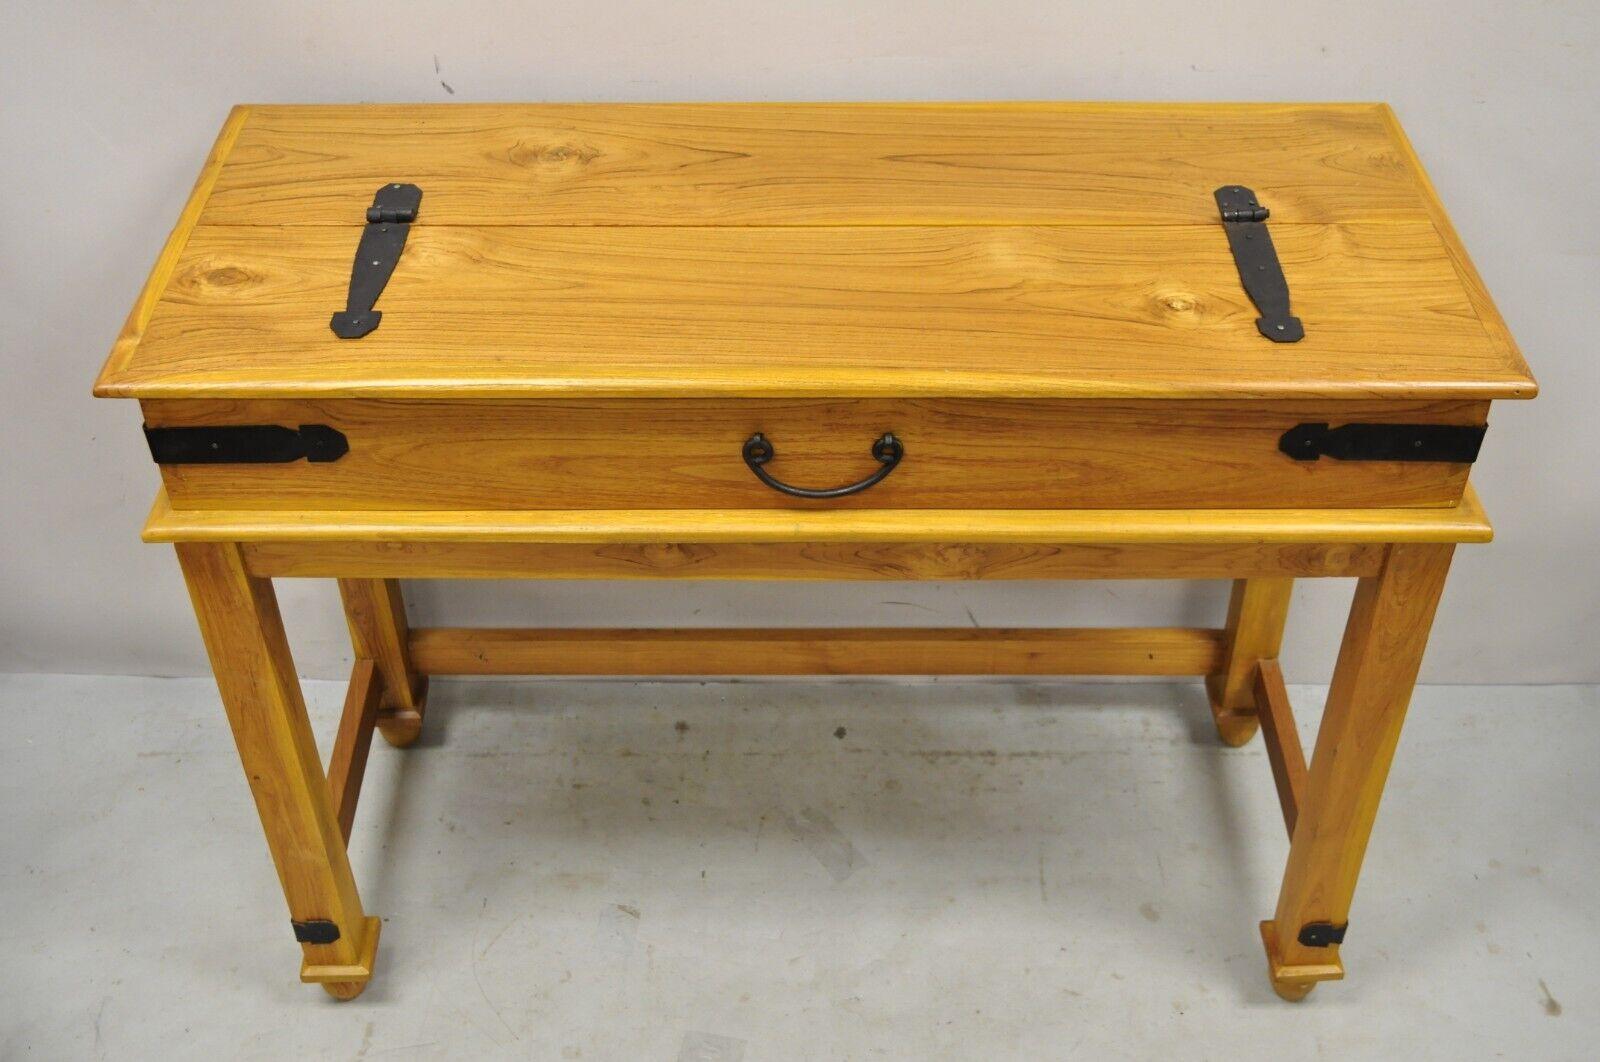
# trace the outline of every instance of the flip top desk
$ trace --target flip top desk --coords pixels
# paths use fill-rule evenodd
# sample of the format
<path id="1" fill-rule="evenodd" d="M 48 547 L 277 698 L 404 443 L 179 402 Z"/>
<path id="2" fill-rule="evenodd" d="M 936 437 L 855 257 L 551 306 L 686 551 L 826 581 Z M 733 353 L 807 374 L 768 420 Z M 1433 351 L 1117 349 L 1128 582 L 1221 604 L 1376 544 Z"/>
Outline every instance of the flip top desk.
<path id="1" fill-rule="evenodd" d="M 1260 926 L 1272 985 L 1289 1000 L 1344 974 L 1339 951 L 1363 854 L 1454 546 L 1492 535 L 1468 480 L 1494 399 L 1532 397 L 1537 387 L 1389 108 L 1381 105 L 1035 105 L 260 106 L 234 109 L 98 381 L 96 395 L 139 399 L 162 486 L 144 538 L 175 545 L 303 954 L 301 978 L 349 999 L 371 978 L 381 922 L 364 910 L 345 851 L 373 730 L 404 747 L 422 727 L 430 674 L 1139 674 L 1204 676 L 1222 741 L 1238 745 L 1261 729 L 1292 844 L 1275 911 Z M 398 579 L 465 577 L 719 579 L 1234 579 L 1227 619 L 1216 629 L 519 630 L 408 628 Z M 273 578 L 336 578 L 357 657 L 326 769 L 312 737 L 273 595 Z M 1276 660 L 1294 578 L 1359 579 L 1318 738 L 1306 763 Z"/>

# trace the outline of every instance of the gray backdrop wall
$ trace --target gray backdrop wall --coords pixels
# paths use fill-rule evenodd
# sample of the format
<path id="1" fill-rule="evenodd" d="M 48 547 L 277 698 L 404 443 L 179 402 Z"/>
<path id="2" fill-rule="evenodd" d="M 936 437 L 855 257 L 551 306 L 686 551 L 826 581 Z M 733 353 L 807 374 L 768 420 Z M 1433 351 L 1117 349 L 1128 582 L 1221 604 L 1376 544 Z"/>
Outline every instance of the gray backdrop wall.
<path id="1" fill-rule="evenodd" d="M 8 3 L 0 52 L 0 433 L 0 670 L 201 674 L 205 661 L 171 551 L 136 541 L 157 477 L 140 445 L 135 405 L 89 399 L 89 387 L 231 103 L 313 101 L 1085 98 L 1089 99 L 1386 100 L 1394 104 L 1544 389 L 1536 403 L 1497 405 L 1487 453 L 1473 474 L 1500 531 L 1496 545 L 1461 549 L 1423 679 L 1480 682 L 1600 681 L 1596 601 L 1600 596 L 1600 426 L 1595 302 L 1599 291 L 1600 6 L 1593 3 L 1409 2 L 1199 4 L 1026 0 L 634 3 L 455 0 L 442 3 L 221 0 L 203 4 Z M 1220 584 L 789 585 L 413 584 L 414 620 L 547 624 L 999 624 L 1219 622 L 1226 593 Z M 279 587 L 301 671 L 330 678 L 346 672 L 349 649 L 331 585 L 293 582 Z M 1292 680 L 1324 680 L 1349 599 L 1350 583 L 1301 584 L 1291 616 L 1286 665 Z"/>

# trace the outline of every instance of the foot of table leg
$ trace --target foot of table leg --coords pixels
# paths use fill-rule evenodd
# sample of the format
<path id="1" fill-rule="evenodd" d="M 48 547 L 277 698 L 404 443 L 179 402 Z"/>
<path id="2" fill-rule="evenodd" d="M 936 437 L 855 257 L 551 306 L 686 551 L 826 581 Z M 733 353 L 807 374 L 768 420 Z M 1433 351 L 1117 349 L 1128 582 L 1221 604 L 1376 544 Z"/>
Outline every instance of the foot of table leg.
<path id="1" fill-rule="evenodd" d="M 238 546 L 232 543 L 180 543 L 176 547 L 229 721 L 289 908 L 294 934 L 303 950 L 302 978 L 342 985 L 337 991 L 352 996 L 351 983 L 369 980 L 377 948 L 379 920 L 366 916 L 357 893 L 333 799 L 319 758 L 270 581 L 250 575 Z"/>
<path id="2" fill-rule="evenodd" d="M 1315 982 L 1307 982 L 1299 983 L 1284 981 L 1275 978 L 1272 982 L 1273 991 L 1282 999 L 1288 1002 L 1302 1002 L 1315 986 Z"/>
<path id="3" fill-rule="evenodd" d="M 400 583 L 392 579 L 339 579 L 338 583 L 345 608 L 356 656 L 374 661 L 383 680 L 383 700 L 377 724 L 384 739 L 394 747 L 407 747 L 419 736 L 424 716 L 427 693 L 427 677 L 418 674 L 412 666 L 407 645 L 408 629 Z"/>
<path id="4" fill-rule="evenodd" d="M 308 959 L 303 962 L 300 976 L 303 983 L 319 983 L 330 996 L 343 1002 L 358 997 L 371 979 L 381 927 L 381 920 L 374 916 L 366 920 L 365 942 L 356 963 L 346 966 L 334 964 L 314 964 Z"/>
<path id="5" fill-rule="evenodd" d="M 1339 950 L 1359 872 L 1453 551 L 1450 544 L 1391 545 L 1381 573 L 1359 580 L 1293 830 L 1288 862 L 1274 918 L 1261 925 L 1273 985 L 1286 999 L 1304 995 L 1312 982 L 1343 977 Z"/>
<path id="6" fill-rule="evenodd" d="M 1253 578 L 1235 580 L 1230 600 L 1225 637 L 1225 656 L 1222 670 L 1207 677 L 1206 684 L 1213 716 L 1222 741 L 1229 746 L 1242 746 L 1255 734 L 1259 726 L 1254 691 L 1254 677 L 1259 661 L 1278 657 L 1293 584 L 1290 578 Z"/>
<path id="7" fill-rule="evenodd" d="M 1319 981 L 1343 979 L 1343 967 L 1336 953 L 1320 964 L 1310 965 L 1287 965 L 1276 952 L 1276 931 L 1273 921 L 1262 921 L 1259 928 L 1267 957 L 1269 979 L 1275 993 L 1288 1002 L 1298 1002 L 1304 999 Z"/>

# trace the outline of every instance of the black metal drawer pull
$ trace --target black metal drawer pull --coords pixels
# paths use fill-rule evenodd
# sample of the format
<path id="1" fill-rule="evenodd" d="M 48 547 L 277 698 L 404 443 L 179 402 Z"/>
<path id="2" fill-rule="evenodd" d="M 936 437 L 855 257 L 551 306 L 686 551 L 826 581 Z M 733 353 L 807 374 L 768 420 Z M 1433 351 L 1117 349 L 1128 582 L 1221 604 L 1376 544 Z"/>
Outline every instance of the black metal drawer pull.
<path id="1" fill-rule="evenodd" d="M 772 476 L 764 467 L 776 455 L 773 446 L 761 433 L 754 434 L 744 444 L 742 454 L 746 464 L 761 482 L 775 490 L 791 496 L 810 499 L 828 499 L 848 496 L 864 491 L 880 482 L 890 474 L 902 459 L 904 452 L 901 442 L 891 433 L 885 432 L 871 447 L 872 456 L 881 464 L 880 468 L 865 478 L 855 483 L 830 489 L 808 489 L 785 484 Z"/>

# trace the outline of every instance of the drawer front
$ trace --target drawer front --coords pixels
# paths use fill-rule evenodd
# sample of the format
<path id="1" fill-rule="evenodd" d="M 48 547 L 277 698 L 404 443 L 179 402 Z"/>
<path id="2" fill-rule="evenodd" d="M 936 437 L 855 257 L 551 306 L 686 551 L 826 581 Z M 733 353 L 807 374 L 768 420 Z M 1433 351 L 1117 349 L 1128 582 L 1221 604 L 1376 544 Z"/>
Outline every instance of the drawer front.
<path id="1" fill-rule="evenodd" d="M 1282 434 L 1299 423 L 1379 422 L 1482 425 L 1488 402 L 1246 402 L 1010 400 L 849 400 L 630 399 L 545 401 L 328 399 L 314 400 L 146 400 L 148 427 L 327 424 L 347 436 L 349 451 L 336 461 L 265 464 L 166 464 L 161 467 L 171 504 L 179 508 L 272 509 L 536 509 L 871 508 L 918 509 L 1157 508 L 1318 508 L 1452 505 L 1460 499 L 1470 465 L 1431 462 L 1292 460 L 1277 448 Z M 850 496 L 820 500 L 797 498 L 760 482 L 743 457 L 745 442 L 759 432 L 774 450 L 764 469 L 776 480 L 806 488 L 830 488 L 859 481 L 881 468 L 872 444 L 887 432 L 900 441 L 904 458 L 878 483 Z"/>

